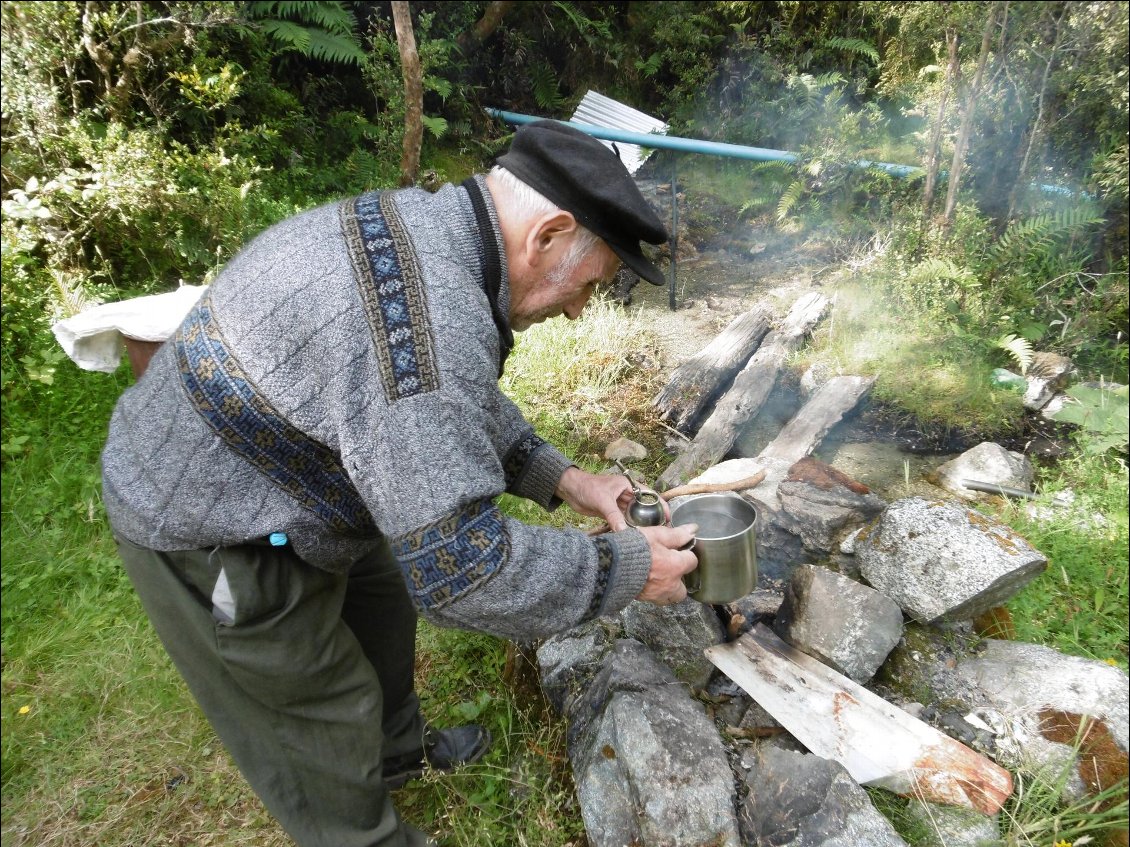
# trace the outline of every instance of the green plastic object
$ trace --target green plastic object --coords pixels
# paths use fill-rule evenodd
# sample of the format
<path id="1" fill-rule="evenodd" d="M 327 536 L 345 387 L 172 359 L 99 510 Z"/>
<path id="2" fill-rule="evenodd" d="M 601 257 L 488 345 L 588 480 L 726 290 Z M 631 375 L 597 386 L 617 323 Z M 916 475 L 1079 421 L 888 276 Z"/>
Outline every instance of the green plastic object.
<path id="1" fill-rule="evenodd" d="M 1023 393 L 1027 388 L 1027 380 L 1022 376 L 1002 368 L 997 368 L 992 371 L 990 375 L 990 381 L 992 385 L 999 387 L 1011 389 Z"/>

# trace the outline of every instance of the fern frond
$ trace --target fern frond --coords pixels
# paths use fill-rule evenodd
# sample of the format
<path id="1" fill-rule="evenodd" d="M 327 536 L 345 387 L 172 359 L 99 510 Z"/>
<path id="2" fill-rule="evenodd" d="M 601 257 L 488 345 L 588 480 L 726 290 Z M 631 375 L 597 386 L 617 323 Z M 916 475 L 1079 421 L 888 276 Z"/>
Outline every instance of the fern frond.
<path id="1" fill-rule="evenodd" d="M 846 81 L 842 74 L 838 71 L 831 71 L 820 75 L 815 78 L 816 85 L 822 88 L 838 85 Z"/>
<path id="2" fill-rule="evenodd" d="M 315 26 L 337 35 L 352 35 L 356 28 L 356 23 L 352 14 L 340 0 L 328 0 L 321 2 L 314 0 L 280 0 L 275 4 L 275 12 L 278 16 L 292 19 L 308 26 Z"/>
<path id="3" fill-rule="evenodd" d="M 968 289 L 979 287 L 979 283 L 975 275 L 969 268 L 955 264 L 951 259 L 931 257 L 922 261 L 913 267 L 906 276 L 907 282 L 913 286 L 934 284 L 939 281 L 947 281 L 955 283 L 961 288 Z"/>
<path id="4" fill-rule="evenodd" d="M 1043 214 L 1021 221 L 1014 221 L 989 251 L 989 257 L 995 264 L 1003 264 L 1022 255 L 1047 255 L 1050 250 L 1061 238 L 1077 235 L 1089 227 L 1102 223 L 1106 219 L 1095 210 L 1087 205 L 1058 210 L 1055 214 Z"/>
<path id="5" fill-rule="evenodd" d="M 868 42 L 860 39 L 852 38 L 834 37 L 824 41 L 824 46 L 863 56 L 870 59 L 877 65 L 880 61 L 880 57 L 877 49 Z"/>
<path id="6" fill-rule="evenodd" d="M 436 117 L 422 116 L 422 123 L 436 140 L 441 139 L 448 129 L 448 123 L 443 117 Z"/>
<path id="7" fill-rule="evenodd" d="M 261 24 L 263 32 L 274 39 L 285 48 L 293 49 L 305 55 L 310 48 L 311 38 L 310 30 L 290 21 L 279 19 L 266 19 Z"/>
<path id="8" fill-rule="evenodd" d="M 558 81 L 555 73 L 547 64 L 540 62 L 531 66 L 530 71 L 533 95 L 540 108 L 547 110 L 553 110 L 559 107 L 562 101 L 558 88 Z"/>
<path id="9" fill-rule="evenodd" d="M 334 34 L 322 29 L 312 28 L 308 30 L 310 38 L 309 47 L 304 53 L 312 58 L 338 64 L 344 64 L 361 65 L 364 60 L 365 54 L 352 37 Z"/>
<path id="10" fill-rule="evenodd" d="M 1025 374 L 1032 363 L 1034 356 L 1034 352 L 1030 342 L 1026 339 L 1013 334 L 1007 334 L 1002 336 L 995 341 L 995 347 L 1003 350 L 1012 356 L 1021 370 L 1021 375 Z"/>
<path id="11" fill-rule="evenodd" d="M 776 215 L 778 223 L 787 220 L 790 211 L 799 201 L 805 189 L 805 184 L 803 180 L 796 180 L 786 189 L 778 202 Z"/>

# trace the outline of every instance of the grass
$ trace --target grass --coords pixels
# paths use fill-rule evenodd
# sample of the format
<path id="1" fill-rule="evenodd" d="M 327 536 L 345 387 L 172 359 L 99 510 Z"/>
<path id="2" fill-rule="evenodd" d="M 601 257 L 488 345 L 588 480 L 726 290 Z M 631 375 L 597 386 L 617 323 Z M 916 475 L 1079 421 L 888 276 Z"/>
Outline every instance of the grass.
<path id="1" fill-rule="evenodd" d="M 1127 620 L 1130 613 L 1127 562 L 1130 555 L 1130 521 L 1127 510 L 1127 470 L 1125 462 L 1111 455 L 1090 456 L 1083 453 L 1043 472 L 1039 490 L 1049 502 L 1057 493 L 1072 492 L 1075 500 L 1067 507 L 1044 505 L 1034 512 L 1024 504 L 1000 502 L 998 515 L 1049 558 L 1049 567 L 1038 581 L 1008 603 L 1019 640 L 1046 644 L 1067 653 L 1106 661 L 1128 669 Z"/>
<path id="2" fill-rule="evenodd" d="M 1020 396 L 1012 391 L 988 388 L 992 369 L 998 366 L 988 359 L 984 350 L 957 337 L 930 315 L 918 315 L 882 296 L 882 280 L 870 275 L 864 279 L 865 268 L 843 274 L 834 286 L 832 316 L 815 330 L 810 346 L 796 357 L 798 367 L 816 366 L 833 373 L 873 374 L 878 377 L 872 392 L 874 399 L 905 416 L 907 420 L 942 431 L 955 430 L 991 435 L 1007 429 L 1024 413 Z"/>

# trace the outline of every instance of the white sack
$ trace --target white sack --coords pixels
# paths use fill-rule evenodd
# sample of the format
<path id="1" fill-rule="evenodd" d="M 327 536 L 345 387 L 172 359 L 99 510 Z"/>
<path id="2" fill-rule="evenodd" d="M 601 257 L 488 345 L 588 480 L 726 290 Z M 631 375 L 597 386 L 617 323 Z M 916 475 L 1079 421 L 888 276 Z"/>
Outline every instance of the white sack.
<path id="1" fill-rule="evenodd" d="M 52 330 L 57 341 L 71 359 L 82 369 L 113 374 L 119 365 L 124 347 L 123 336 L 144 341 L 163 342 L 174 333 L 207 287 L 184 285 L 170 293 L 140 297 L 96 306 L 54 324 Z"/>

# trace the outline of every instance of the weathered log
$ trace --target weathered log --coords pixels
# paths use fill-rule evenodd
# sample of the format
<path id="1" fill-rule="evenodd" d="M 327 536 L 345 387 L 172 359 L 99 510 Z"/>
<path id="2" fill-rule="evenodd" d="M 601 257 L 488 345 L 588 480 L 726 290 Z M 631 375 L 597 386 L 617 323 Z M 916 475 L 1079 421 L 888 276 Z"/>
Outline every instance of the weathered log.
<path id="1" fill-rule="evenodd" d="M 729 391 L 722 397 L 693 440 L 659 478 L 657 486 L 661 491 L 688 480 L 723 458 L 732 446 L 739 429 L 761 409 L 773 387 L 788 355 L 798 348 L 803 339 L 821 318 L 828 303 L 827 297 L 811 291 L 797 300 L 779 328 L 771 332 L 735 378 Z"/>
<path id="2" fill-rule="evenodd" d="M 834 425 L 856 406 L 869 391 L 875 380 L 874 376 L 840 376 L 832 378 L 818 389 L 802 409 L 780 432 L 774 440 L 761 451 L 759 457 L 777 458 L 791 462 L 795 462 L 811 454 Z"/>
<path id="3" fill-rule="evenodd" d="M 691 433 L 705 408 L 728 387 L 735 374 L 743 367 L 771 329 L 773 315 L 765 308 L 759 306 L 744 313 L 732 321 L 729 326 L 702 350 L 677 368 L 666 385 L 652 401 L 652 405 L 659 413 L 660 419 L 684 433 Z"/>

